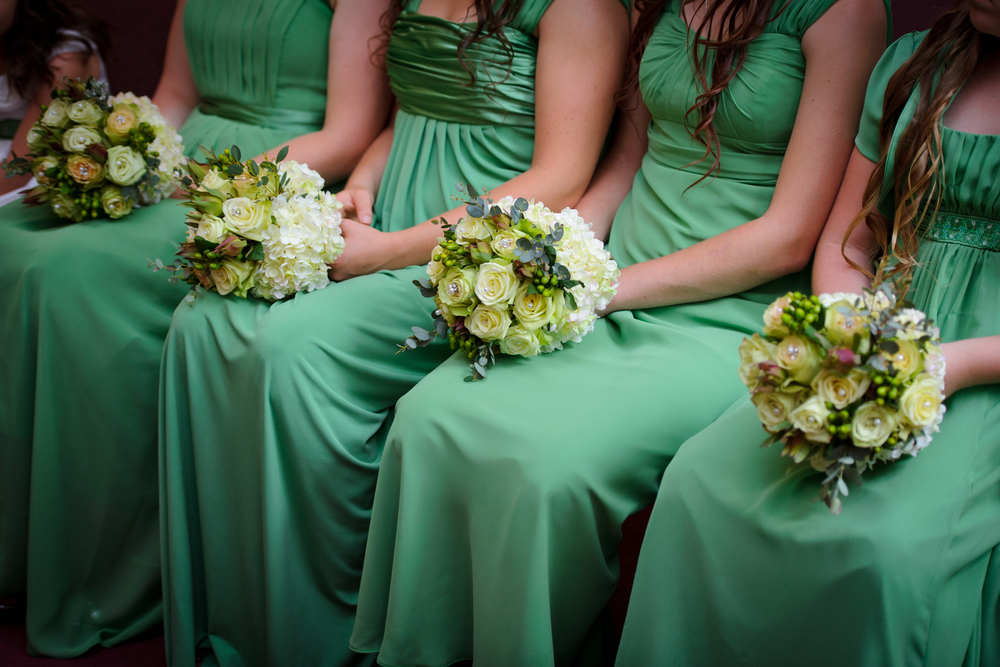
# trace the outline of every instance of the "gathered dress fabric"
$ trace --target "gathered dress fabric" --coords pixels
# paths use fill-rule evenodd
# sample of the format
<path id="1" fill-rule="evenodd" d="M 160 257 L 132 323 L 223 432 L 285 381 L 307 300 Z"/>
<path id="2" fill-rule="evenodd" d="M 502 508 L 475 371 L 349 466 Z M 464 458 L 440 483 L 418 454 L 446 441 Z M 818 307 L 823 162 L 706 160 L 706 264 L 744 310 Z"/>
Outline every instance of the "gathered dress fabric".
<path id="1" fill-rule="evenodd" d="M 949 397 L 941 430 L 919 455 L 866 472 L 862 488 L 851 488 L 838 517 L 816 500 L 822 477 L 810 469 L 786 473 L 790 462 L 775 448 L 761 449 L 765 436 L 749 397 L 741 399 L 718 421 L 688 441 L 665 474 L 644 541 L 617 664 L 621 667 L 654 665 L 696 667 L 754 666 L 985 667 L 1000 662 L 1000 384 L 966 388 Z M 1000 276 L 1000 136 L 964 133 L 941 127 L 944 177 L 939 213 L 924 227 L 909 298 L 939 326 L 944 342 L 1000 334 L 1000 311 L 995 307 Z M 872 76 L 856 147 L 874 163 L 880 158 L 878 131 L 888 79 L 914 51 L 924 36 L 912 33 L 890 47 Z M 915 91 L 895 127 L 895 141 L 912 118 L 918 97 Z M 890 153 L 887 174 L 895 174 L 894 153 Z M 882 210 L 892 213 L 893 201 L 883 202 Z"/>
<path id="2" fill-rule="evenodd" d="M 395 401 L 450 354 L 447 343 L 396 354 L 414 325 L 431 326 L 434 305 L 411 282 L 427 273 L 419 266 L 354 278 L 277 303 L 206 294 L 176 308 L 164 352 L 161 380 L 161 475 L 166 621 L 172 665 L 193 665 L 196 649 L 209 649 L 208 665 L 340 665 L 373 663 L 375 658 L 354 653 L 349 649 L 374 489 L 388 425 Z M 470 27 L 418 13 L 416 0 L 409 2 L 394 27 L 387 51 L 388 76 L 399 105 L 391 150 L 375 203 L 376 226 L 386 232 L 405 229 L 453 208 L 457 181 L 492 189 L 529 169 L 534 147 L 534 87 L 537 40 L 531 35 L 551 0 L 528 0 L 506 33 L 512 52 L 509 75 L 501 78 L 491 68 L 507 66 L 503 43 L 493 37 L 466 51 L 478 75 L 473 85 L 455 52 Z"/>
<path id="3" fill-rule="evenodd" d="M 25 596 L 29 652 L 59 657 L 77 656 L 96 644 L 111 646 L 159 624 L 161 619 L 160 551 L 157 478 L 157 392 L 162 348 L 174 308 L 184 298 L 187 286 L 170 284 L 163 272 L 153 274 L 146 259 L 161 258 L 168 264 L 185 234 L 184 211 L 170 198 L 118 220 L 96 219 L 73 224 L 56 217 L 46 206 L 30 208 L 18 201 L 0 209 L 0 448 L 0 597 Z M 188 155 L 199 156 L 198 144 L 219 149 L 235 144 L 251 155 L 321 126 L 325 108 L 326 62 L 315 53 L 325 53 L 332 13 L 325 0 L 190 0 L 184 22 L 189 61 L 204 103 L 180 129 Z"/>
<path id="4" fill-rule="evenodd" d="M 613 648 L 602 613 L 618 578 L 617 550 L 623 519 L 653 501 L 661 476 L 680 444 L 715 420 L 744 390 L 737 376 L 739 340 L 757 328 L 767 303 L 791 286 L 805 286 L 805 275 L 794 275 L 745 293 L 701 303 L 619 312 L 600 320 L 582 342 L 541 357 L 500 357 L 483 382 L 463 383 L 469 367 L 461 353 L 450 358 L 399 401 L 378 480 L 353 645 L 360 650 L 378 650 L 383 665 L 443 665 L 473 657 L 477 666 L 586 664 L 602 661 Z M 704 151 L 684 127 L 684 114 L 697 96 L 687 28 L 674 1 L 653 30 L 640 69 L 641 94 L 652 115 L 648 151 L 613 224 L 608 248 L 623 267 L 681 250 L 762 215 L 770 204 L 799 103 L 805 72 L 800 37 L 835 0 L 793 0 L 749 47 L 747 63 L 722 96 L 714 122 L 722 147 L 721 172 L 691 188 L 708 166 L 696 163 Z"/>

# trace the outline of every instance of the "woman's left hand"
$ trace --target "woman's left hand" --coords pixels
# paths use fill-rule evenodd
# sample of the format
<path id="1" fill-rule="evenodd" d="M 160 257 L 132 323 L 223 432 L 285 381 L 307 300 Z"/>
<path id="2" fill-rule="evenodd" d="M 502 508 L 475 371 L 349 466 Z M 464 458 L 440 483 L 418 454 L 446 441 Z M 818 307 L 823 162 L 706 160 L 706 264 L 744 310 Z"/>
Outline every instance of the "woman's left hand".
<path id="1" fill-rule="evenodd" d="M 386 267 L 393 253 L 393 241 L 391 233 L 383 232 L 349 219 L 343 219 L 340 224 L 345 241 L 345 251 L 336 259 L 329 272 L 331 280 L 340 281 L 376 272 Z"/>

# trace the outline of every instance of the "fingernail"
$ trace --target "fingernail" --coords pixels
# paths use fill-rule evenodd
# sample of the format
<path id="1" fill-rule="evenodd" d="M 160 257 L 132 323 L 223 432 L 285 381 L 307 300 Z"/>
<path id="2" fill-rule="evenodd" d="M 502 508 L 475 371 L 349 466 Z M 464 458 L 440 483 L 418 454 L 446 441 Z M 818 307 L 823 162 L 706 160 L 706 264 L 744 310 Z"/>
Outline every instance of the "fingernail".
<path id="1" fill-rule="evenodd" d="M 361 222 L 366 223 L 370 222 L 371 220 L 371 216 L 367 215 L 363 215 L 362 217 L 361 215 Z"/>

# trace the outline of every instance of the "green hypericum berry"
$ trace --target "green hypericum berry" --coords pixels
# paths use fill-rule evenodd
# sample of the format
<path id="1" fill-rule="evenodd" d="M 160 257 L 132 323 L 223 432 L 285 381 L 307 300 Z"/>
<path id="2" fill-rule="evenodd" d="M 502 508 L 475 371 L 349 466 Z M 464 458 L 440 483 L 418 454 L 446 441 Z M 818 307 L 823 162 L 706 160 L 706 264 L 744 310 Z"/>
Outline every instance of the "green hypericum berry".
<path id="1" fill-rule="evenodd" d="M 793 319 L 789 314 L 785 313 L 786 314 L 783 314 L 781 318 L 783 323 L 787 325 L 792 323 Z"/>
<path id="2" fill-rule="evenodd" d="M 876 386 L 881 385 L 884 383 L 884 379 L 881 375 L 877 375 L 873 377 L 872 381 Z"/>
<path id="3" fill-rule="evenodd" d="M 880 397 L 878 398 L 876 398 L 876 403 L 881 406 L 884 406 L 885 404 L 885 399 Z"/>
<path id="4" fill-rule="evenodd" d="M 214 262 L 213 262 L 208 265 L 210 270 L 217 270 L 221 268 L 221 264 Z"/>
<path id="5" fill-rule="evenodd" d="M 795 313 L 795 319 L 799 320 L 803 320 L 805 317 L 805 311 L 801 308 L 796 308 Z"/>
<path id="6" fill-rule="evenodd" d="M 832 411 L 834 410 L 834 406 L 833 403 L 828 401 L 828 402 L 825 403 L 827 410 Z"/>
<path id="7" fill-rule="evenodd" d="M 876 392 L 878 396 L 882 397 L 886 396 L 889 390 L 890 389 L 886 386 L 882 386 L 878 387 L 877 392 Z"/>
<path id="8" fill-rule="evenodd" d="M 204 270 L 205 266 L 201 263 L 194 263 L 193 265 L 194 269 L 199 271 Z"/>
<path id="9" fill-rule="evenodd" d="M 841 410 L 838 414 L 839 418 L 845 421 L 849 420 L 850 416 L 849 412 L 846 410 Z"/>
<path id="10" fill-rule="evenodd" d="M 889 398 L 894 400 L 894 399 L 898 398 L 899 394 L 899 390 L 897 388 L 893 387 L 889 392 L 888 394 Z"/>
<path id="11" fill-rule="evenodd" d="M 830 424 L 832 425 L 828 425 L 828 430 L 831 435 L 836 435 L 838 432 L 838 428 L 836 425 Z"/>
<path id="12" fill-rule="evenodd" d="M 849 436 L 851 432 L 851 427 L 849 424 L 845 424 L 838 427 L 838 430 L 841 436 Z"/>

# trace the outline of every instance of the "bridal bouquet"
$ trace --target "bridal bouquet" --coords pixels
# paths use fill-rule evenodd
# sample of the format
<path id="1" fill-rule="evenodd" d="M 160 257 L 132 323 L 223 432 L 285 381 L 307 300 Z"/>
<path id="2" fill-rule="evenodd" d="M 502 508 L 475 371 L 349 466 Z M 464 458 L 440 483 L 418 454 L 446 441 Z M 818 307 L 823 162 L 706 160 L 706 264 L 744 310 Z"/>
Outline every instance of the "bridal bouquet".
<path id="1" fill-rule="evenodd" d="M 109 96 L 107 85 L 90 79 L 85 83 L 78 79 L 64 82 L 54 91 L 51 103 L 42 107 L 42 114 L 28 132 L 27 141 L 31 151 L 26 158 L 16 156 L 2 165 L 8 176 L 32 174 L 39 185 L 26 194 L 23 201 L 28 205 L 49 204 L 56 215 L 75 222 L 98 217 L 102 212 L 114 220 L 131 214 L 134 206 L 152 204 L 169 195 L 176 187 L 176 174 L 184 162 L 182 141 L 175 129 L 169 125 L 149 98 L 127 93 Z"/>
<path id="2" fill-rule="evenodd" d="M 466 215 L 455 226 L 442 219 L 443 234 L 427 268 L 428 279 L 414 281 L 424 296 L 436 300 L 435 327 L 432 332 L 416 327 L 401 349 L 414 349 L 428 344 L 437 337 L 448 338 L 452 348 L 467 353 L 473 373 L 466 381 L 483 379 L 497 352 L 523 357 L 559 350 L 566 341 L 578 342 L 595 327 L 596 311 L 606 307 L 615 294 L 619 272 L 615 261 L 576 211 L 568 208 L 557 214 L 540 204 L 507 197 L 495 203 L 485 197 L 477 197 L 469 185 Z"/>
<path id="3" fill-rule="evenodd" d="M 154 271 L 169 270 L 175 283 L 181 279 L 197 291 L 198 287 L 245 298 L 250 292 L 263 299 L 277 301 L 300 292 L 321 289 L 329 284 L 328 267 L 344 250 L 344 240 L 341 234 L 341 203 L 331 194 L 323 191 L 324 181 L 320 175 L 303 164 L 285 160 L 287 146 L 280 151 L 275 162 L 265 158 L 260 165 L 253 160 L 242 162 L 240 150 L 235 146 L 219 155 L 202 148 L 208 163 L 188 162 L 185 179 L 188 235 L 172 265 L 164 266 L 160 259 L 149 262 Z"/>
<path id="4" fill-rule="evenodd" d="M 810 466 L 825 475 L 819 496 L 836 515 L 849 491 L 844 478 L 861 487 L 861 474 L 878 463 L 897 461 L 904 455 L 915 456 L 931 442 L 945 411 L 943 390 L 945 365 L 939 345 L 939 331 L 923 313 L 898 300 L 892 288 L 885 283 L 872 293 L 807 296 L 792 292 L 774 302 L 764 314 L 764 335 L 757 334 L 740 345 L 740 376 L 750 391 L 764 429 L 772 434 L 763 447 L 780 441 L 784 446 L 782 454 L 793 458 L 793 469 L 807 460 Z"/>

